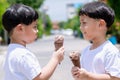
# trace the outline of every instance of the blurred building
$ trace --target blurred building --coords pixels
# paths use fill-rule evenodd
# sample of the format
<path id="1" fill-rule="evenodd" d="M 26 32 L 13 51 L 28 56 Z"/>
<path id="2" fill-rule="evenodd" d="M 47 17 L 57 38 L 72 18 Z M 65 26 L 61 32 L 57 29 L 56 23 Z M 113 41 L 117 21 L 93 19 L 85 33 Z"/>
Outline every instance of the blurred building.
<path id="1" fill-rule="evenodd" d="M 76 15 L 76 10 L 74 6 L 74 4 L 68 4 L 66 5 L 67 7 L 67 17 L 71 19 L 72 18 Z"/>
<path id="2" fill-rule="evenodd" d="M 75 15 L 77 14 L 75 12 L 77 11 L 75 9 L 77 4 L 85 4 L 85 3 L 93 1 L 94 0 L 45 0 L 43 6 L 47 6 L 48 8 L 47 12 L 46 12 L 50 17 L 53 23 L 55 21 L 61 22 L 59 21 L 66 21 L 69 19 L 67 18 L 71 18 Z"/>
<path id="3" fill-rule="evenodd" d="M 70 19 L 77 15 L 78 9 L 80 7 L 84 4 L 82 3 L 70 3 L 66 4 L 67 17 L 67 19 Z"/>

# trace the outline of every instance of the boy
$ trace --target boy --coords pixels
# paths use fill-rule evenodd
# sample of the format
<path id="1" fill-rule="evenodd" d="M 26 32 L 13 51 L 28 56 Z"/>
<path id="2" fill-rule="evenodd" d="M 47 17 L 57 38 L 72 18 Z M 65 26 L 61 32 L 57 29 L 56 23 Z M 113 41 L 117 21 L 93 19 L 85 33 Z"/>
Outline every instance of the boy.
<path id="1" fill-rule="evenodd" d="M 6 10 L 7 11 L 3 14 L 2 21 L 3 25 L 6 30 L 8 33 L 10 37 L 11 42 L 10 43 L 8 47 L 8 49 L 7 53 L 4 67 L 5 71 L 5 80 L 48 80 L 53 73 L 58 64 L 63 60 L 64 54 L 64 49 L 62 46 L 59 50 L 55 51 L 52 57 L 46 66 L 42 69 L 41 69 L 38 61 L 33 53 L 29 51 L 26 47 L 27 44 L 32 43 L 35 39 L 36 41 L 37 36 L 38 28 L 37 30 L 37 25 L 38 13 L 30 7 L 22 4 L 15 4 Z M 55 39 L 59 39 L 64 38 L 61 36 L 59 36 Z"/>
<path id="2" fill-rule="evenodd" d="M 114 21 L 114 17 L 115 15 L 113 10 L 104 3 L 100 2 L 90 2 L 92 3 L 88 3 L 82 7 L 79 13 L 81 26 L 80 27 L 81 32 L 82 30 L 83 35 L 86 40 L 92 41 L 92 44 L 85 48 L 81 55 L 81 61 L 80 59 L 81 67 L 82 68 L 74 67 L 73 67 L 71 71 L 73 76 L 75 79 L 76 80 L 120 80 L 120 55 L 119 51 L 110 41 L 106 40 L 106 33 L 109 28 L 113 23 Z"/>

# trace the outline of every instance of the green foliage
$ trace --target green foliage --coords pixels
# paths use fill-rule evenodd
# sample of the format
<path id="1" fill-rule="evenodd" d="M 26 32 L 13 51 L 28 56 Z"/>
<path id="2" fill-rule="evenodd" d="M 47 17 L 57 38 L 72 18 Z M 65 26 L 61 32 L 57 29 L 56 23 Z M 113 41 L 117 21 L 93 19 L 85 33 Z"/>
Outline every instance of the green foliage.
<path id="1" fill-rule="evenodd" d="M 42 4 L 44 0 L 6 0 L 11 4 L 18 3 L 22 3 L 29 6 L 33 7 L 34 9 L 38 9 Z"/>
<path id="2" fill-rule="evenodd" d="M 120 9 L 119 4 L 120 6 L 120 0 L 108 0 L 108 4 L 114 9 L 116 17 L 116 19 L 120 21 Z"/>
<path id="3" fill-rule="evenodd" d="M 115 21 L 113 25 L 111 27 L 108 33 L 112 35 L 115 35 L 117 38 L 118 43 L 120 43 L 120 9 L 119 4 L 120 6 L 120 0 L 108 0 L 108 5 L 109 3 L 110 7 L 112 7 L 115 12 Z"/>
<path id="4" fill-rule="evenodd" d="M 78 27 L 80 27 L 79 16 L 75 16 L 74 18 L 70 19 L 66 22 L 63 22 L 59 23 L 59 26 L 64 29 L 68 29 L 69 28 L 73 30 L 75 32 L 77 32 L 77 36 L 80 36 L 81 34 L 80 28 Z"/>
<path id="5" fill-rule="evenodd" d="M 65 23 L 64 28 L 65 29 L 70 28 L 74 30 L 78 30 L 78 29 L 80 25 L 79 21 L 79 17 L 77 16 L 73 17 L 75 18 L 70 19 Z"/>
<path id="6" fill-rule="evenodd" d="M 3 38 L 4 32 L 2 24 L 2 16 L 9 4 L 8 4 L 6 0 L 0 0 L 0 36 L 2 36 Z"/>
<path id="7" fill-rule="evenodd" d="M 46 35 L 50 35 L 50 31 L 52 27 L 52 23 L 48 15 L 45 15 L 46 19 L 45 23 L 43 22 L 45 26 L 44 27 L 44 32 Z"/>
<path id="8" fill-rule="evenodd" d="M 58 25 L 62 28 L 67 29 L 69 28 L 73 30 L 74 32 L 75 37 L 77 34 L 77 36 L 81 36 L 82 38 L 82 35 L 80 29 L 79 15 L 76 15 L 76 16 L 71 19 L 70 19 L 66 22 L 62 22 Z M 77 13 L 78 13 L 80 9 L 82 6 L 83 5 L 79 6 L 78 10 L 77 8 Z"/>
<path id="9" fill-rule="evenodd" d="M 43 34 L 44 29 L 43 28 L 42 23 L 43 25 L 42 20 L 40 17 L 38 20 L 38 37 L 41 38 Z"/>

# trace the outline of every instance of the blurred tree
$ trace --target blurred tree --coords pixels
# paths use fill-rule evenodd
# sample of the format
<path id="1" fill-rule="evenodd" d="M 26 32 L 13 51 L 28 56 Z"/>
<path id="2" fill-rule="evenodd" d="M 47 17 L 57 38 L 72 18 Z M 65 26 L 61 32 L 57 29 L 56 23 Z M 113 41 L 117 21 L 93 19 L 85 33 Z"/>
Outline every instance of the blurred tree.
<path id="1" fill-rule="evenodd" d="M 77 37 L 82 37 L 82 35 L 80 29 L 79 15 L 78 14 L 79 11 L 82 6 L 81 4 L 77 9 L 76 11 L 77 15 L 70 19 L 69 18 L 67 22 L 60 22 L 59 26 L 60 24 L 60 28 L 61 27 L 65 29 L 69 28 L 73 30 L 74 32 L 74 36 Z"/>
<path id="2" fill-rule="evenodd" d="M 73 30 L 74 32 L 74 36 L 76 37 L 80 37 L 81 36 L 81 32 L 79 26 L 80 28 L 79 16 L 75 16 L 74 18 L 70 19 L 66 22 L 62 22 L 59 24 L 62 28 L 67 29 L 69 28 Z"/>
<path id="3" fill-rule="evenodd" d="M 4 35 L 4 30 L 2 24 L 2 16 L 6 9 L 9 5 L 6 0 L 0 0 L 0 35 L 4 40 L 5 35 L 4 37 L 5 33 Z"/>
<path id="4" fill-rule="evenodd" d="M 34 7 L 32 8 L 36 9 L 40 8 L 44 0 L 6 0 L 11 4 L 18 3 L 22 3 L 29 6 Z"/>
<path id="5" fill-rule="evenodd" d="M 120 9 L 119 4 L 120 6 L 120 0 L 108 0 L 108 4 L 114 9 L 116 17 L 117 20 L 120 21 Z"/>
<path id="6" fill-rule="evenodd" d="M 120 9 L 119 4 L 120 6 L 120 0 L 107 0 L 107 2 L 110 6 L 111 7 L 112 7 L 115 12 L 115 21 L 111 28 L 110 27 L 109 33 L 110 33 L 118 38 L 117 39 L 118 43 L 120 43 Z"/>
<path id="7" fill-rule="evenodd" d="M 46 21 L 44 23 L 44 32 L 46 35 L 50 35 L 50 32 L 52 27 L 52 23 L 48 15 L 44 15 L 46 16 Z"/>

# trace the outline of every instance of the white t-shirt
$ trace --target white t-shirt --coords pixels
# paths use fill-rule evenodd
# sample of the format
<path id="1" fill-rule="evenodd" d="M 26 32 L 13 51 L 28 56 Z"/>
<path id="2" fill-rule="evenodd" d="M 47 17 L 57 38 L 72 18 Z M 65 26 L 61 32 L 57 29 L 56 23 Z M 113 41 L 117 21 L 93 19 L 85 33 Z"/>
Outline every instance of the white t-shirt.
<path id="1" fill-rule="evenodd" d="M 99 74 L 103 74 L 108 73 L 112 76 L 119 77 L 120 79 L 120 53 L 118 49 L 109 41 L 106 41 L 106 42 L 97 48 L 92 50 L 90 50 L 91 45 L 84 49 L 83 53 L 81 55 L 81 67 L 85 69 L 90 72 Z"/>
<path id="2" fill-rule="evenodd" d="M 37 59 L 34 54 L 29 51 L 28 49 L 21 45 L 17 44 L 10 44 L 8 47 L 8 51 L 6 57 L 5 63 L 4 66 L 5 72 L 5 76 L 4 80 L 31 80 L 37 76 L 39 73 L 40 75 L 41 69 L 41 68 Z"/>

